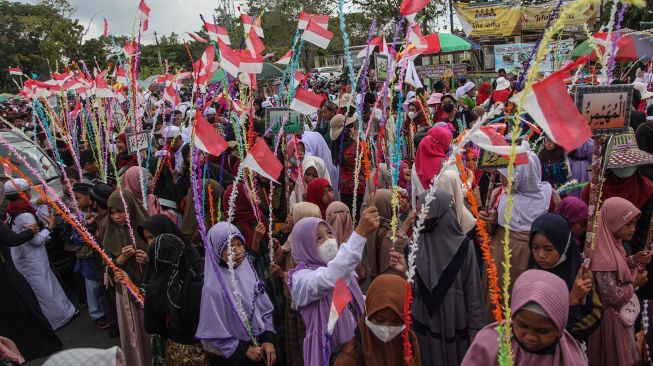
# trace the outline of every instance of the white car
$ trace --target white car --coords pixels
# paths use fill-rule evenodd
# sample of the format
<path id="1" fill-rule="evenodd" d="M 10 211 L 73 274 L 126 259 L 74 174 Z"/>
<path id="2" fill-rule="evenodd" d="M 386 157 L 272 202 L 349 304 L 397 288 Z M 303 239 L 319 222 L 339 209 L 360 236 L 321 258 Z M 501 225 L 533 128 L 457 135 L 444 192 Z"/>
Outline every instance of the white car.
<path id="1" fill-rule="evenodd" d="M 340 77 L 342 73 L 341 69 L 334 67 L 319 67 L 321 68 L 316 68 L 311 70 L 311 74 L 316 75 L 317 75 L 331 79 L 332 78 L 338 78 Z"/>

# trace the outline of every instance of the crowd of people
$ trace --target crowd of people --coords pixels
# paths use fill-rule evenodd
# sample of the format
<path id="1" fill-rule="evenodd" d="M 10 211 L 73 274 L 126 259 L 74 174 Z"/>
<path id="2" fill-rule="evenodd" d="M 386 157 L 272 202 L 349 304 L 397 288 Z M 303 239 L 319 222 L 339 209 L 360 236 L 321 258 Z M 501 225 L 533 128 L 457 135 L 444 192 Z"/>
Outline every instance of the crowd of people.
<path id="1" fill-rule="evenodd" d="M 514 167 L 510 221 L 506 220 L 508 170 L 478 168 L 479 148 L 469 143 L 457 168 L 442 169 L 458 136 L 496 103 L 507 104 L 517 85 L 504 71 L 495 81 L 478 84 L 464 78 L 434 82 L 429 88 L 399 87 L 384 111 L 380 99 L 383 83 L 370 83 L 363 89 L 335 81 L 307 85 L 325 97 L 317 114 L 304 117 L 304 132 L 285 135 L 280 149 L 265 121 L 265 110 L 279 104 L 275 94 L 263 95 L 236 122 L 224 98 L 213 98 L 200 112 L 230 145 L 220 157 L 192 149 L 192 130 L 197 111 L 187 106 L 175 108 L 158 99 L 156 93 L 147 96 L 143 129 L 153 129 L 152 149 L 131 153 L 127 141 L 134 127 L 112 131 L 110 160 L 102 160 L 80 128 L 76 129 L 79 151 L 70 148 L 69 138 L 44 129 L 30 103 L 6 104 L 1 112 L 5 126 L 25 135 L 63 165 L 63 200 L 85 226 L 83 231 L 70 226 L 43 196 L 32 199 L 34 184 L 5 168 L 3 221 L 0 225 L 0 357 L 17 364 L 53 354 L 63 347 L 56 332 L 80 312 L 66 293 L 49 261 L 46 244 L 61 245 L 74 256 L 74 272 L 86 293 L 74 302 L 83 303 L 97 326 L 120 334 L 120 350 L 69 350 L 53 356 L 45 365 L 68 365 L 76 357 L 88 357 L 86 364 L 165 365 L 499 365 L 502 332 L 509 323 L 511 352 L 515 365 L 624 365 L 648 364 L 648 300 L 653 299 L 653 286 L 646 277 L 652 255 L 647 238 L 653 211 L 653 109 L 647 85 L 635 82 L 629 143 L 608 158 L 595 228 L 587 227 L 593 140 L 568 153 L 549 138 L 524 128 L 524 144 L 528 142 L 527 161 Z M 274 181 L 243 166 L 241 130 L 250 146 L 263 138 L 284 167 L 279 178 Z M 497 319 L 492 297 L 490 264 L 503 276 L 503 240 L 509 228 L 511 319 Z M 403 120 L 398 165 L 386 152 L 381 119 Z M 407 282 L 411 239 L 418 234 L 414 278 Z M 85 232 L 106 252 L 114 267 L 87 243 Z M 415 230 L 417 214 L 428 203 L 423 229 Z M 594 238 L 588 259 L 583 257 L 588 230 Z M 481 230 L 489 235 L 489 253 L 483 252 Z M 432 200 L 425 199 L 436 176 L 436 189 Z M 116 111 L 114 118 L 125 118 L 129 111 Z M 141 307 L 129 283 L 145 301 Z"/>

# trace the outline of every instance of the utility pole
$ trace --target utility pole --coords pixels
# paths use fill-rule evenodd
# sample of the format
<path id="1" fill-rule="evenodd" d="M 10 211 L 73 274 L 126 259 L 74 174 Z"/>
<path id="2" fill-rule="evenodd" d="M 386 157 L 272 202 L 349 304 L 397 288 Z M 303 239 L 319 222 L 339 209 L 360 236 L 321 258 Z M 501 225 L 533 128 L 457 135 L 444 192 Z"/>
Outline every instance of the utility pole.
<path id="1" fill-rule="evenodd" d="M 450 22 L 450 31 L 452 34 L 454 29 L 453 20 L 453 8 L 452 4 L 453 0 L 449 0 L 449 4 Z"/>
<path id="2" fill-rule="evenodd" d="M 159 65 L 161 67 L 163 67 L 162 59 L 160 50 L 159 45 L 158 39 L 156 31 L 154 31 L 154 34 L 156 46 L 158 59 Z"/>

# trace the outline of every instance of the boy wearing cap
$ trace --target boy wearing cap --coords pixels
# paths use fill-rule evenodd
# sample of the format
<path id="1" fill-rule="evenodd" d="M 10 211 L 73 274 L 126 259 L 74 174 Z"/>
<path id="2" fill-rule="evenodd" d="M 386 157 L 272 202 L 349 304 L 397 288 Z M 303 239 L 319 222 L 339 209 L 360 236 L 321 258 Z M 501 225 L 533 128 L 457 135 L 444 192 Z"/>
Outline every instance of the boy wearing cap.
<path id="1" fill-rule="evenodd" d="M 55 217 L 51 215 L 46 218 L 47 227 L 39 232 L 29 241 L 24 244 L 11 248 L 11 254 L 17 268 L 29 283 L 37 298 L 43 313 L 54 330 L 59 329 L 71 320 L 78 311 L 68 298 L 50 267 L 45 245 L 55 225 Z M 31 188 L 27 181 L 20 179 L 11 179 L 4 183 L 5 195 L 8 200 L 7 213 L 9 217 L 9 224 L 14 232 L 19 233 L 29 226 L 37 223 L 36 211 L 29 201 L 31 197 Z"/>

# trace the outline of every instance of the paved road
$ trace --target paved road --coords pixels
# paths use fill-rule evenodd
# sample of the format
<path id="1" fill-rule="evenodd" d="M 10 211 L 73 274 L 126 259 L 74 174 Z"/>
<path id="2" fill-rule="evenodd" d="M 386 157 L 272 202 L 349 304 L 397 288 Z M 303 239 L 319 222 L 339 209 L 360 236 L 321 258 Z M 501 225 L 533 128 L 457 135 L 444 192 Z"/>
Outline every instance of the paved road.
<path id="1" fill-rule="evenodd" d="M 110 338 L 107 330 L 97 328 L 89 316 L 87 310 L 80 310 L 80 313 L 68 324 L 56 332 L 62 341 L 64 349 L 77 348 L 109 348 L 119 344 L 119 337 Z M 39 366 L 43 364 L 48 357 L 35 360 L 25 364 L 28 366 Z"/>

